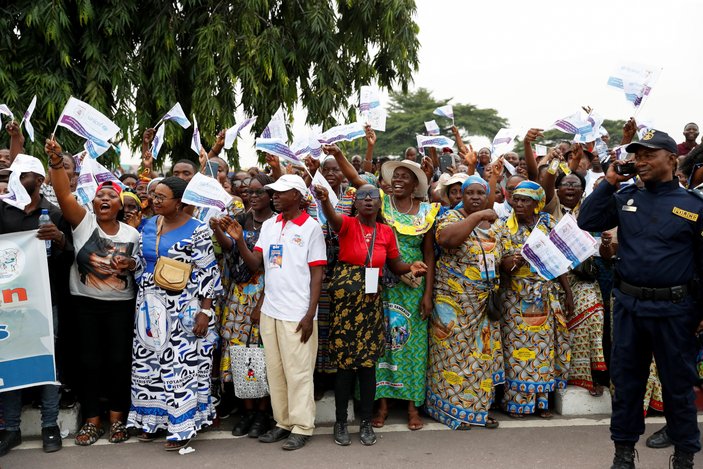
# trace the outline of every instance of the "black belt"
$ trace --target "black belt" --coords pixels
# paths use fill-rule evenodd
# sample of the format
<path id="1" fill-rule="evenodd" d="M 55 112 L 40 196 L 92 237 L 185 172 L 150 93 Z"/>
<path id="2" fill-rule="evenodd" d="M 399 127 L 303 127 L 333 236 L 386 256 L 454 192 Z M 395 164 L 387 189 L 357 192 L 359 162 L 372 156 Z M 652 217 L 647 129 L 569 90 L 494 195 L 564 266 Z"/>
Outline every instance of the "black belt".
<path id="1" fill-rule="evenodd" d="M 642 300 L 665 301 L 669 301 L 678 302 L 684 299 L 689 292 L 689 288 L 688 285 L 682 285 L 670 287 L 658 288 L 640 287 L 632 285 L 620 279 L 616 279 L 615 283 L 615 287 L 619 289 L 622 293 L 629 295 Z"/>

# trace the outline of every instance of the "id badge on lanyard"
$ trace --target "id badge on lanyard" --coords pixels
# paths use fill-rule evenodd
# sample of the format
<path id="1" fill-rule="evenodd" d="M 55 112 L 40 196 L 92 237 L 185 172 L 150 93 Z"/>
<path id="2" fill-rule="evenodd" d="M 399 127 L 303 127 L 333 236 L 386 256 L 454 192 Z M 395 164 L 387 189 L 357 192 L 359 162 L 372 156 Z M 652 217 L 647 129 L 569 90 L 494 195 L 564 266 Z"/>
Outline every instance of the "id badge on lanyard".
<path id="1" fill-rule="evenodd" d="M 365 294 L 374 294 L 378 293 L 379 273 L 379 268 L 371 267 L 376 234 L 376 229 L 374 226 L 371 242 L 367 253 L 365 273 Z M 363 228 L 362 233 L 363 235 Z"/>

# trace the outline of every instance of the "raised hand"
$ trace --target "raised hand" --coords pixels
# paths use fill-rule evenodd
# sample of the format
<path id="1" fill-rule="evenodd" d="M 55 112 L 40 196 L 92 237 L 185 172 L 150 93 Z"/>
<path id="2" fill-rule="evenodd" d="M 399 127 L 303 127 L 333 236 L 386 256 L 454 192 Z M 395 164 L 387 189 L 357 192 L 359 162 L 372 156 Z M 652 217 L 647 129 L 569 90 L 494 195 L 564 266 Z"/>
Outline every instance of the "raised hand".
<path id="1" fill-rule="evenodd" d="M 322 150 L 325 154 L 335 156 L 339 156 L 344 154 L 342 152 L 336 144 L 332 144 L 330 145 L 324 145 L 322 146 Z"/>
<path id="2" fill-rule="evenodd" d="M 538 138 L 543 137 L 543 129 L 534 128 L 530 128 L 524 137 L 524 142 L 529 142 L 529 143 L 533 142 Z"/>
<path id="3" fill-rule="evenodd" d="M 243 238 L 243 228 L 238 221 L 233 219 L 229 217 L 224 217 L 220 219 L 220 227 L 231 237 L 237 241 L 241 241 Z"/>
<path id="4" fill-rule="evenodd" d="M 371 127 L 371 126 L 367 124 L 364 129 L 365 131 L 365 138 L 369 146 L 374 146 L 376 142 L 376 135 L 374 131 Z"/>
<path id="5" fill-rule="evenodd" d="M 266 164 L 270 166 L 273 169 L 280 169 L 280 162 L 279 157 L 276 156 L 266 152 L 265 156 L 265 160 Z"/>
<path id="6" fill-rule="evenodd" d="M 317 199 L 322 203 L 328 200 L 329 197 L 328 192 L 324 186 L 316 184 L 312 187 L 314 187 L 314 192 Z"/>
<path id="7" fill-rule="evenodd" d="M 637 129 L 637 124 L 633 116 L 625 124 L 623 127 L 623 135 L 621 145 L 631 143 L 636 133 Z"/>

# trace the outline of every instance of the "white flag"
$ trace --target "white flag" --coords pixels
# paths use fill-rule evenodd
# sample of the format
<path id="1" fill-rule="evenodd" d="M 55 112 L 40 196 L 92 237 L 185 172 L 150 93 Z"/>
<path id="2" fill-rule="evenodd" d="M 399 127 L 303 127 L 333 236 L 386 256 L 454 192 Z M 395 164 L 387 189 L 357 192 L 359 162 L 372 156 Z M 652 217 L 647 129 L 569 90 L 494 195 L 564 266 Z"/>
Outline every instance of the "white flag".
<path id="1" fill-rule="evenodd" d="M 194 126 L 191 145 L 191 149 L 198 155 L 200 155 L 200 150 L 202 149 L 202 145 L 200 137 L 200 133 L 195 115 L 193 115 L 193 128 Z"/>
<path id="2" fill-rule="evenodd" d="M 159 152 L 164 140 L 164 134 L 165 130 L 164 123 L 161 123 L 157 128 L 151 147 L 151 151 L 153 158 L 156 158 Z"/>
<path id="3" fill-rule="evenodd" d="M 0 104 L 0 115 L 4 115 L 2 114 L 9 116 L 11 120 L 15 118 L 14 117 L 13 114 L 9 108 L 6 104 Z M 0 125 L 1 123 L 1 118 L 0 120 Z"/>
<path id="4" fill-rule="evenodd" d="M 90 140 L 103 147 L 108 145 L 108 141 L 113 138 L 120 130 L 118 126 L 104 115 L 86 103 L 72 97 L 70 97 L 61 114 L 58 121 L 57 126 L 61 126 L 84 138 Z"/>
<path id="5" fill-rule="evenodd" d="M 441 134 L 440 133 L 440 129 L 438 125 L 435 120 L 430 120 L 432 121 L 427 121 L 424 123 L 427 131 L 428 135 L 432 136 Z"/>
<path id="6" fill-rule="evenodd" d="M 253 116 L 253 117 L 246 119 L 242 122 L 226 130 L 225 137 L 224 148 L 228 150 L 232 148 L 234 142 L 241 131 L 248 126 L 253 124 L 256 122 L 257 116 Z"/>
<path id="7" fill-rule="evenodd" d="M 191 124 L 188 120 L 179 102 L 177 102 L 162 118 L 157 125 L 167 120 L 171 120 L 177 123 L 186 130 Z"/>
<path id="8" fill-rule="evenodd" d="M 30 120 L 36 106 L 37 96 L 35 95 L 30 103 L 29 107 L 24 114 L 22 121 L 20 124 L 24 123 L 25 128 L 32 142 L 34 142 L 34 130 Z"/>
<path id="9" fill-rule="evenodd" d="M 452 105 L 448 104 L 447 105 L 439 107 L 432 113 L 439 116 L 441 116 L 446 117 L 452 119 L 452 122 L 454 122 L 454 116 L 453 109 Z"/>
<path id="10" fill-rule="evenodd" d="M 288 138 L 285 121 L 285 115 L 282 106 L 279 107 L 275 114 L 274 114 L 261 135 L 262 138 L 273 139 L 278 139 L 287 142 Z"/>

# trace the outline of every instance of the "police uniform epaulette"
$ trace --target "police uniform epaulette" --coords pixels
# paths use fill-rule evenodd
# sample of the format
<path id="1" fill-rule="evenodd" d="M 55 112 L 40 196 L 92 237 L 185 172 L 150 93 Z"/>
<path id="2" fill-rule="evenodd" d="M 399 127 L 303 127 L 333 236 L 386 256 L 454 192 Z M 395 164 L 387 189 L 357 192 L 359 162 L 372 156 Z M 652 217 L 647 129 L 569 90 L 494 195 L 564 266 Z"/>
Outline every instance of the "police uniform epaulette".
<path id="1" fill-rule="evenodd" d="M 639 189 L 637 185 L 633 183 L 634 184 L 629 184 L 624 186 L 619 189 L 616 193 L 623 193 L 634 192 L 638 190 Z"/>
<path id="2" fill-rule="evenodd" d="M 703 191 L 699 190 L 701 189 L 693 188 L 695 189 L 687 189 L 687 192 L 693 195 L 702 200 L 703 200 Z"/>

